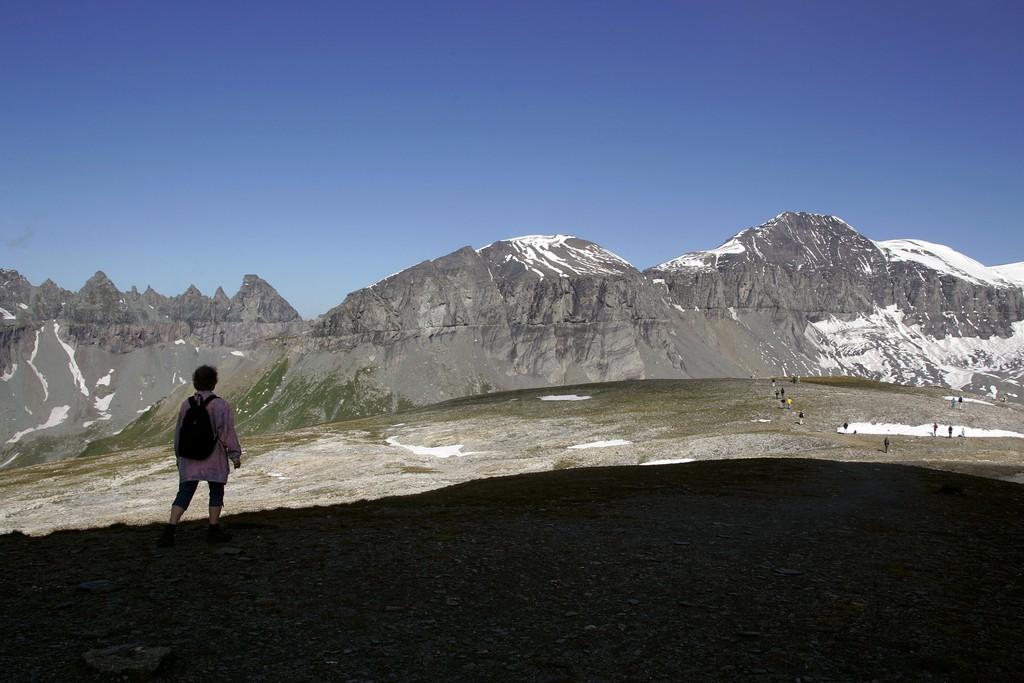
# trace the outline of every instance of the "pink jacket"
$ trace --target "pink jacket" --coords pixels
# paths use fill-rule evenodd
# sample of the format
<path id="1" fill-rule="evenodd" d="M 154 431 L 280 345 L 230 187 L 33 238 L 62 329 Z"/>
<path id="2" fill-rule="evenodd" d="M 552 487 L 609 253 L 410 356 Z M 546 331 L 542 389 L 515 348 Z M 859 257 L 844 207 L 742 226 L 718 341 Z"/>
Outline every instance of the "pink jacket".
<path id="1" fill-rule="evenodd" d="M 226 483 L 230 471 L 229 460 L 240 460 L 242 452 L 241 446 L 235 430 L 233 409 L 227 401 L 219 397 L 207 404 L 207 410 L 218 438 L 218 443 L 209 457 L 203 460 L 196 460 L 177 457 L 177 463 L 180 481 L 204 481 Z M 182 422 L 190 404 L 187 399 L 181 406 L 175 430 L 174 446 L 177 451 Z M 194 395 L 203 400 L 214 392 L 208 391 L 200 391 Z"/>

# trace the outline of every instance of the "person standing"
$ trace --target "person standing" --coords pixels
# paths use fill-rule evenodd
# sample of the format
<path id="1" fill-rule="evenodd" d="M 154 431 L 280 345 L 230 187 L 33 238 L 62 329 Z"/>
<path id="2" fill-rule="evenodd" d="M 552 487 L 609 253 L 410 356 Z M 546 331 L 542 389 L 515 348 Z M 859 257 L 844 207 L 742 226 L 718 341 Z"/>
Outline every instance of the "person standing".
<path id="1" fill-rule="evenodd" d="M 936 437 L 937 435 L 937 431 L 938 427 L 937 423 L 933 423 L 933 437 Z"/>
<path id="2" fill-rule="evenodd" d="M 803 425 L 804 421 L 804 412 L 800 411 L 798 415 L 798 424 Z"/>
<path id="3" fill-rule="evenodd" d="M 849 426 L 848 422 L 844 422 L 843 425 L 844 432 L 848 432 Z"/>
<path id="4" fill-rule="evenodd" d="M 954 426 L 950 425 L 948 427 L 948 437 L 946 438 L 952 438 L 953 431 L 953 427 Z"/>
<path id="5" fill-rule="evenodd" d="M 232 537 L 220 526 L 220 516 L 223 508 L 224 490 L 229 474 L 229 459 L 237 470 L 241 465 L 242 449 L 235 429 L 233 409 L 227 401 L 212 393 L 218 381 L 217 371 L 213 366 L 203 365 L 196 369 L 193 375 L 193 383 L 196 393 L 182 404 L 176 425 L 174 442 L 179 478 L 179 490 L 172 504 L 169 520 L 158 540 L 158 545 L 165 547 L 173 546 L 176 527 L 191 501 L 200 481 L 207 481 L 209 489 L 209 525 L 207 531 L 207 541 L 213 543 L 227 542 Z M 187 415 L 190 421 L 194 415 L 200 421 L 207 418 L 212 433 L 210 437 L 215 440 L 208 455 L 187 451 L 195 441 L 194 430 L 202 430 L 206 425 L 194 428 L 192 424 L 184 425 Z"/>
<path id="6" fill-rule="evenodd" d="M 960 396 L 958 398 L 958 409 L 962 410 L 963 404 L 963 398 L 964 397 Z"/>
<path id="7" fill-rule="evenodd" d="M 887 453 L 889 452 L 890 443 L 891 443 L 889 438 L 890 437 L 886 436 L 883 443 L 884 448 L 884 452 Z"/>

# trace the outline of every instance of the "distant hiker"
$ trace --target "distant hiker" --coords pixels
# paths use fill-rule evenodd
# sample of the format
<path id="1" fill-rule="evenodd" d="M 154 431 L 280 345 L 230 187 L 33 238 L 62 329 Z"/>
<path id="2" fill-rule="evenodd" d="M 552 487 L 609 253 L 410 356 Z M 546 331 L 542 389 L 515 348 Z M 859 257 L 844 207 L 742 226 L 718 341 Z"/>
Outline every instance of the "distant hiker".
<path id="1" fill-rule="evenodd" d="M 950 397 L 950 408 L 954 410 L 956 406 L 955 397 Z"/>
<path id="2" fill-rule="evenodd" d="M 962 410 L 963 404 L 963 398 L 964 397 L 960 396 L 958 398 L 958 407 L 961 411 Z"/>
<path id="3" fill-rule="evenodd" d="M 844 432 L 848 432 L 849 426 L 848 422 L 844 422 L 843 425 Z"/>
<path id="4" fill-rule="evenodd" d="M 780 395 L 781 397 L 785 397 L 785 389 L 783 386 L 780 390 Z"/>
<path id="5" fill-rule="evenodd" d="M 952 438 L 953 431 L 953 427 L 951 424 L 948 428 L 948 437 L 946 438 Z"/>
<path id="6" fill-rule="evenodd" d="M 775 395 L 775 399 L 778 400 L 779 398 L 779 391 L 777 388 L 774 393 Z"/>
<path id="7" fill-rule="evenodd" d="M 800 411 L 798 415 L 798 424 L 802 425 L 804 422 L 804 412 Z"/>
<path id="8" fill-rule="evenodd" d="M 961 427 L 961 431 L 960 432 L 959 437 L 966 437 L 965 428 L 963 427 Z"/>
<path id="9" fill-rule="evenodd" d="M 884 452 L 887 453 L 889 452 L 890 442 L 891 444 L 890 439 L 886 436 L 883 443 L 884 448 Z"/>
<path id="10" fill-rule="evenodd" d="M 933 423 L 933 437 L 936 437 L 937 435 L 937 431 L 938 427 L 937 423 Z"/>
<path id="11" fill-rule="evenodd" d="M 176 526 L 190 503 L 200 481 L 209 482 L 209 525 L 207 531 L 207 541 L 213 543 L 229 541 L 231 536 L 221 528 L 219 521 L 223 505 L 224 489 L 229 473 L 228 460 L 232 461 L 236 470 L 241 466 L 241 447 L 235 430 L 233 410 L 226 400 L 212 393 L 218 381 L 217 369 L 203 364 L 193 373 L 193 384 L 197 392 L 182 404 L 176 425 L 174 442 L 179 478 L 179 489 L 172 505 L 169 521 L 157 543 L 163 547 L 173 546 Z"/>
<path id="12" fill-rule="evenodd" d="M 792 398 L 788 398 L 790 399 L 786 399 L 787 410 L 792 410 L 793 402 Z"/>

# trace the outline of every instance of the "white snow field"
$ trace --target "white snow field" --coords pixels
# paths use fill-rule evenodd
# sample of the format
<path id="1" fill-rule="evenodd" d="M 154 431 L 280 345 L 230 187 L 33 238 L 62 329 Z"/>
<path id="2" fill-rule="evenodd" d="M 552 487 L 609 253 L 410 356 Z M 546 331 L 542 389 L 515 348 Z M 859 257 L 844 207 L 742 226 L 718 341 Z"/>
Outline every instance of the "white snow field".
<path id="1" fill-rule="evenodd" d="M 89 397 L 90 394 L 83 375 L 76 361 L 74 348 L 61 339 L 59 333 L 59 325 L 55 320 L 53 323 L 53 332 L 59 344 L 69 357 L 69 370 L 76 385 L 84 396 Z"/>
<path id="2" fill-rule="evenodd" d="M 1024 262 L 1020 262 L 991 267 L 990 269 L 1000 277 L 1017 285 L 1024 288 Z"/>
<path id="3" fill-rule="evenodd" d="M 630 441 L 622 439 L 616 439 L 612 440 L 600 441 L 579 444 L 566 447 L 569 449 L 578 449 L 601 448 L 626 445 L 632 444 Z"/>
<path id="4" fill-rule="evenodd" d="M 407 450 L 417 455 L 427 455 L 440 458 L 461 457 L 474 454 L 472 453 L 463 453 L 462 450 L 465 446 L 460 444 L 456 445 L 435 447 L 429 447 L 401 444 L 396 437 L 388 437 L 385 442 L 390 445 L 397 446 Z"/>
<path id="5" fill-rule="evenodd" d="M 717 267 L 718 259 L 725 254 L 737 254 L 745 252 L 745 247 L 736 239 L 743 233 L 741 232 L 715 249 L 704 251 L 690 252 L 655 267 L 665 270 L 677 270 L 697 268 L 701 269 Z M 707 258 L 714 255 L 714 263 L 708 263 Z"/>
<path id="6" fill-rule="evenodd" d="M 990 406 L 993 406 L 994 404 L 986 401 L 965 397 L 963 397 L 963 402 L 968 403 L 972 403 Z M 943 399 L 947 402 L 951 400 L 955 400 L 960 397 L 954 396 L 944 396 Z"/>
<path id="7" fill-rule="evenodd" d="M 838 427 L 836 431 L 841 434 L 867 434 L 890 435 L 919 436 L 932 437 L 933 424 L 925 424 L 914 426 L 895 423 L 849 423 L 848 429 L 844 430 L 842 426 Z M 964 436 L 970 438 L 986 438 L 997 437 L 1024 438 L 1024 434 L 1007 430 L 979 429 L 960 424 L 953 424 L 953 437 L 960 437 L 962 430 Z M 938 436 L 943 437 L 947 436 L 949 423 L 939 423 Z"/>
<path id="8" fill-rule="evenodd" d="M 897 239 L 885 241 L 875 242 L 890 261 L 909 261 L 916 262 L 936 271 L 976 283 L 1004 287 L 1012 283 L 999 272 L 947 246 L 916 239 Z"/>
<path id="9" fill-rule="evenodd" d="M 550 395 L 539 397 L 540 400 L 545 401 L 578 401 L 591 399 L 591 396 L 581 396 L 573 394 L 568 395 Z"/>
<path id="10" fill-rule="evenodd" d="M 681 464 L 694 462 L 697 460 L 690 458 L 681 458 L 679 459 L 663 459 L 648 461 L 639 464 L 642 466 L 653 466 L 660 465 Z"/>
<path id="11" fill-rule="evenodd" d="M 819 365 L 826 374 L 862 374 L 865 370 L 877 374 L 882 381 L 898 382 L 908 380 L 906 368 L 934 366 L 942 374 L 944 382 L 955 391 L 970 383 L 974 374 L 1011 369 L 1024 355 L 1024 321 L 1012 323 L 1012 335 L 1005 338 L 994 336 L 988 338 L 947 335 L 943 340 L 929 336 L 916 324 L 905 324 L 906 315 L 895 305 L 884 308 L 876 307 L 874 313 L 851 320 L 841 320 L 834 316 L 821 321 L 809 323 L 804 332 L 805 339 L 820 350 Z"/>
<path id="12" fill-rule="evenodd" d="M 66 420 L 70 411 L 70 406 L 59 406 L 52 409 L 49 417 L 43 424 L 16 433 L 5 443 L 9 444 L 16 443 L 24 436 L 30 433 L 47 429 L 60 425 Z"/>

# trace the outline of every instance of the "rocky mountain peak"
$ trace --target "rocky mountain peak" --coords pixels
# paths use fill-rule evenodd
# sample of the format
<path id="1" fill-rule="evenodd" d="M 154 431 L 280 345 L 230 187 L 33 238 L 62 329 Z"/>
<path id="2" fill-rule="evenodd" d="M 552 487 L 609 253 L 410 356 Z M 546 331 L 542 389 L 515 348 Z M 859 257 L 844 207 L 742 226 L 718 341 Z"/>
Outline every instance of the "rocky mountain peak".
<path id="1" fill-rule="evenodd" d="M 619 276 L 638 273 L 629 262 L 597 244 L 571 235 L 529 235 L 495 242 L 479 250 L 480 255 L 488 261 L 492 271 L 502 279 L 524 277 L 536 279 L 570 277 L 600 277 Z"/>
<path id="2" fill-rule="evenodd" d="M 134 318 L 122 294 L 103 271 L 97 271 L 71 299 L 68 307 L 67 318 L 77 323 L 95 324 L 132 322 Z"/>
<path id="3" fill-rule="evenodd" d="M 83 286 L 79 294 L 104 291 L 114 291 L 120 293 L 116 286 L 103 271 L 97 271 L 93 276 L 89 278 Z"/>
<path id="4" fill-rule="evenodd" d="M 0 306 L 11 313 L 13 317 L 20 305 L 26 305 L 31 298 L 32 287 L 28 280 L 15 270 L 5 269 L 0 269 Z"/>
<path id="5" fill-rule="evenodd" d="M 754 264 L 768 264 L 786 269 L 837 270 L 847 269 L 870 275 L 885 272 L 886 260 L 880 249 L 870 240 L 859 233 L 839 217 L 803 212 L 783 212 L 761 225 L 743 230 L 715 249 L 688 253 L 654 267 L 654 271 L 698 270 L 743 267 Z"/>
<path id="6" fill-rule="evenodd" d="M 246 274 L 239 290 L 230 301 L 230 306 L 226 320 L 242 322 L 291 322 L 301 320 L 301 316 L 270 284 L 255 274 Z"/>

